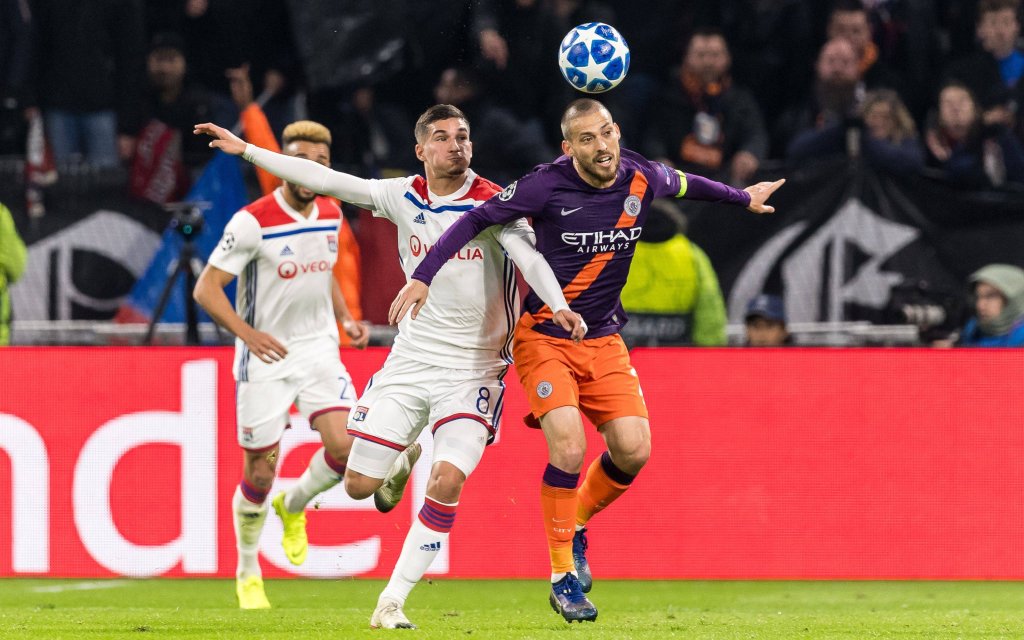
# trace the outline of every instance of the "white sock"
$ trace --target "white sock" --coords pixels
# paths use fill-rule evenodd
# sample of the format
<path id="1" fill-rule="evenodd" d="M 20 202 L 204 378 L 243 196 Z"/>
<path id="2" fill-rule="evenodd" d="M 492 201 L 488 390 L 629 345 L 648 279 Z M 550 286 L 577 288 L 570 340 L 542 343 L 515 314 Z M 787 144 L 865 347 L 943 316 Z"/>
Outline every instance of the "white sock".
<path id="1" fill-rule="evenodd" d="M 270 506 L 266 501 L 260 505 L 255 504 L 243 496 L 240 487 L 236 487 L 232 502 L 233 519 L 236 539 L 236 546 L 238 553 L 238 563 L 236 573 L 236 578 L 243 578 L 262 575 L 258 560 L 259 544 L 260 535 Z"/>
<path id="2" fill-rule="evenodd" d="M 290 513 L 297 513 L 303 510 L 313 497 L 337 485 L 343 479 L 327 462 L 325 458 L 325 450 L 322 446 L 311 458 L 309 465 L 298 481 L 285 493 L 284 506 Z"/>
<path id="3" fill-rule="evenodd" d="M 381 599 L 388 598 L 393 599 L 403 606 L 410 592 L 425 573 L 436 556 L 449 537 L 449 533 L 436 531 L 426 526 L 416 517 L 405 540 L 401 554 L 388 584 L 381 594 Z"/>
<path id="4" fill-rule="evenodd" d="M 561 572 L 557 573 L 551 573 L 551 583 L 554 584 L 563 578 L 568 574 L 565 572 Z M 576 571 L 571 571 L 567 572 L 572 574 L 578 577 L 578 576 Z"/>

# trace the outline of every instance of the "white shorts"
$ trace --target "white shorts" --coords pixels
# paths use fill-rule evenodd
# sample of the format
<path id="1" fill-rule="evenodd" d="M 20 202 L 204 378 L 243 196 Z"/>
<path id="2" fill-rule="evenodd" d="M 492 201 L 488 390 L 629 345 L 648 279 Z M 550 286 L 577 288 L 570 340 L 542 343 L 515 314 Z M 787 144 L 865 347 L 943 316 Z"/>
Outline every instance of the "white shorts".
<path id="1" fill-rule="evenodd" d="M 468 476 L 478 463 L 486 445 L 493 441 L 499 427 L 505 386 L 502 380 L 507 371 L 506 366 L 472 370 L 450 369 L 422 363 L 391 353 L 383 367 L 371 379 L 349 416 L 348 431 L 355 439 L 347 464 L 348 468 L 373 478 L 384 478 L 397 455 L 416 440 L 422 430 L 429 425 L 435 438 L 433 463 L 443 460 L 451 463 Z"/>
<path id="2" fill-rule="evenodd" d="M 285 429 L 289 427 L 289 415 L 292 404 L 312 423 L 320 415 L 333 411 L 350 411 L 355 402 L 355 390 L 349 374 L 334 352 L 307 359 L 299 366 L 292 367 L 294 372 L 285 378 L 266 381 L 236 382 L 236 409 L 238 442 L 244 449 L 256 451 L 272 448 L 280 441 Z"/>

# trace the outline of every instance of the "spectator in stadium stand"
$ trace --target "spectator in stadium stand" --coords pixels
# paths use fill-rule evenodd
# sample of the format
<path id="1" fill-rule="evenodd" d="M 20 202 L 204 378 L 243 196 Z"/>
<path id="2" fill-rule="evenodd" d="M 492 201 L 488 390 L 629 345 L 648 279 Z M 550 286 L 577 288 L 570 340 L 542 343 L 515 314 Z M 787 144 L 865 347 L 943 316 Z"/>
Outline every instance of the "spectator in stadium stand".
<path id="1" fill-rule="evenodd" d="M 807 63 L 815 57 L 820 43 L 820 33 L 828 7 L 826 2 L 806 2 L 799 0 L 717 0 L 713 2 L 676 3 L 689 5 L 689 10 L 694 12 L 694 24 L 715 26 L 722 30 L 728 42 L 742 45 L 733 47 L 732 75 L 737 82 L 751 91 L 767 123 L 776 123 L 785 111 L 800 104 L 811 90 L 814 73 L 813 65 Z M 779 145 L 774 138 L 770 158 L 783 157 L 786 139 Z"/>
<path id="2" fill-rule="evenodd" d="M 852 45 L 844 38 L 833 38 L 825 43 L 821 49 L 815 67 L 816 76 L 812 95 L 802 104 L 786 110 L 775 125 L 773 147 L 788 151 L 788 146 L 799 133 L 809 130 L 821 130 L 831 125 L 843 122 L 858 113 L 867 90 L 860 74 L 857 55 Z"/>
<path id="3" fill-rule="evenodd" d="M 343 166 L 360 166 L 366 174 L 386 177 L 403 176 L 415 171 L 415 156 L 408 152 L 408 133 L 414 123 L 403 105 L 383 98 L 380 87 L 367 84 L 359 86 L 353 90 L 349 100 L 339 105 L 339 117 L 342 124 L 336 136 L 339 153 L 334 162 Z"/>
<path id="4" fill-rule="evenodd" d="M 191 185 L 192 177 L 212 155 L 212 150 L 190 133 L 192 123 L 212 119 L 211 98 L 205 89 L 188 80 L 184 41 L 178 34 L 166 32 L 154 35 L 146 58 L 147 78 L 146 97 L 143 122 L 135 137 L 136 143 L 131 151 L 130 193 L 134 196 L 158 203 L 174 202 L 183 198 Z"/>
<path id="5" fill-rule="evenodd" d="M 974 314 L 968 321 L 961 334 L 957 345 L 968 347 L 1024 347 L 1024 269 L 1009 264 L 990 264 L 970 275 L 968 282 L 973 286 L 972 295 Z"/>
<path id="6" fill-rule="evenodd" d="M 980 0 L 975 32 L 981 49 L 949 65 L 947 77 L 958 81 L 971 90 L 980 105 L 983 124 L 990 125 L 1017 126 L 1018 137 L 1024 130 L 1024 120 L 1018 112 L 1024 105 L 1024 53 L 1018 45 L 1020 33 L 1020 0 Z"/>
<path id="7" fill-rule="evenodd" d="M 95 167 L 117 167 L 120 158 L 128 158 L 134 147 L 134 137 L 141 125 L 141 90 L 144 86 L 145 41 L 142 0 L 108 0 L 104 2 L 83 2 L 79 0 L 51 0 L 31 3 L 36 21 L 36 50 L 35 98 L 44 115 L 47 135 L 57 161 L 61 162 L 80 157 Z"/>
<path id="8" fill-rule="evenodd" d="M 435 89 L 435 100 L 441 104 L 451 104 L 462 110 L 473 124 L 474 164 L 481 172 L 491 176 L 502 185 L 540 164 L 553 161 L 559 154 L 545 142 L 543 133 L 536 122 L 530 123 L 522 120 L 512 111 L 491 101 L 485 92 L 477 74 L 468 68 L 448 68 L 443 71 Z"/>
<path id="9" fill-rule="evenodd" d="M 783 300 L 780 296 L 769 294 L 760 294 L 748 303 L 745 317 L 746 345 L 754 347 L 775 347 L 792 345 L 792 338 L 788 331 L 786 314 Z"/>
<path id="10" fill-rule="evenodd" d="M 790 144 L 787 158 L 794 166 L 799 166 L 812 159 L 843 154 L 851 154 L 849 131 L 852 127 L 856 136 L 856 153 L 863 156 L 869 165 L 884 172 L 904 175 L 918 173 L 924 166 L 925 153 L 912 116 L 896 92 L 888 88 L 867 92 L 862 108 L 862 118 L 853 118 L 830 125 L 822 129 L 809 129 L 799 134 Z"/>
<path id="11" fill-rule="evenodd" d="M 760 111 L 752 94 L 744 88 L 735 85 L 730 75 L 731 57 L 728 45 L 722 32 L 712 29 L 700 29 L 691 36 L 682 63 L 655 113 L 655 124 L 648 128 L 646 154 L 684 171 L 708 174 L 718 180 L 736 185 L 748 183 L 768 151 L 768 138 Z"/>
<path id="12" fill-rule="evenodd" d="M 182 34 L 185 39 L 190 78 L 205 88 L 213 100 L 214 120 L 231 121 L 235 118 L 229 98 L 229 79 L 225 76 L 228 70 L 248 66 L 255 86 L 255 94 L 272 96 L 262 107 L 278 135 L 287 124 L 297 119 L 293 107 L 293 84 L 288 79 L 299 75 L 299 66 L 292 35 L 289 6 L 284 0 L 177 0 L 173 2 L 150 0 L 147 15 L 154 32 L 170 31 Z"/>
<path id="13" fill-rule="evenodd" d="M 9 209 L 0 203 L 0 347 L 9 344 L 10 339 L 11 306 L 10 301 L 9 286 L 21 277 L 25 269 L 27 258 L 27 252 L 26 247 L 18 232 Z"/>
<path id="14" fill-rule="evenodd" d="M 841 38 L 847 40 L 855 49 L 859 74 L 866 87 L 873 88 L 887 87 L 896 89 L 900 86 L 900 80 L 896 73 L 879 58 L 879 50 L 872 38 L 871 26 L 868 11 L 860 0 L 838 0 L 833 6 L 828 22 L 827 35 L 828 39 Z"/>
<path id="15" fill-rule="evenodd" d="M 191 134 L 193 123 L 210 119 L 212 115 L 212 98 L 206 88 L 190 79 L 186 58 L 185 40 L 176 33 L 164 32 L 155 35 L 151 41 L 147 58 L 148 98 L 148 117 L 164 123 L 180 135 L 182 158 L 187 168 L 194 169 L 201 167 L 213 154 L 204 141 Z"/>
<path id="16" fill-rule="evenodd" d="M 30 82 L 33 48 L 33 20 L 29 5 L 23 0 L 0 0 L 0 155 L 24 154 L 30 95 Z"/>
<path id="17" fill-rule="evenodd" d="M 939 21 L 939 12 L 934 0 L 886 0 L 861 3 L 867 12 L 872 38 L 878 54 L 878 64 L 887 69 L 898 79 L 899 84 L 896 88 L 916 121 L 922 121 L 936 89 L 942 66 L 945 62 L 943 55 L 948 46 L 949 35 L 943 31 Z"/>
<path id="18" fill-rule="evenodd" d="M 643 346 L 679 346 L 683 345 L 722 346 L 726 344 L 726 314 L 724 301 L 713 266 L 704 251 L 685 236 L 686 217 L 672 200 L 657 199 L 652 201 L 650 214 L 640 234 L 627 280 L 621 294 L 621 301 L 630 319 L 620 333 L 628 347 Z"/>
<path id="19" fill-rule="evenodd" d="M 947 180 L 961 186 L 975 188 L 999 187 L 1007 182 L 1024 183 L 1024 147 L 1006 125 L 995 123 L 987 125 L 983 122 L 979 106 L 969 88 L 952 80 L 940 90 L 937 109 L 930 117 L 925 139 L 929 154 L 928 165 L 943 171 Z"/>

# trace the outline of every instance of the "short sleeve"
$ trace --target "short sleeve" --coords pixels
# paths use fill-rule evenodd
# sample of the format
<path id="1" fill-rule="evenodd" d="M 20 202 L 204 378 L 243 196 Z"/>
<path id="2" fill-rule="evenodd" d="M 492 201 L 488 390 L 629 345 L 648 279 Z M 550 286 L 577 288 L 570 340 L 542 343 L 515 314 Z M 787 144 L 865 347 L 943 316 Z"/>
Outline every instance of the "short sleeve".
<path id="1" fill-rule="evenodd" d="M 236 276 L 240 274 L 248 263 L 256 256 L 262 237 L 262 231 L 258 221 L 248 212 L 243 210 L 236 213 L 227 224 L 220 241 L 212 253 L 208 261 L 210 265 Z"/>
<path id="2" fill-rule="evenodd" d="M 414 177 L 403 177 L 387 179 L 375 179 L 369 180 L 372 209 L 371 210 L 373 216 L 387 219 L 393 222 L 395 221 L 394 212 L 398 210 L 400 201 L 408 190 Z"/>

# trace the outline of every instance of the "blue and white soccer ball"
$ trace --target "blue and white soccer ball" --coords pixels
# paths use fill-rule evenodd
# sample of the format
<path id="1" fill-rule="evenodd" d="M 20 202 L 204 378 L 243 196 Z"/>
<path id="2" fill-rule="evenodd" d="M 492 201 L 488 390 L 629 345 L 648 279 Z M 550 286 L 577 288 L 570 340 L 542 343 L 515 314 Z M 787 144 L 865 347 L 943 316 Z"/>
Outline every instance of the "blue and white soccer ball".
<path id="1" fill-rule="evenodd" d="M 592 22 L 577 26 L 564 37 L 559 47 L 559 67 L 563 76 L 574 88 L 587 93 L 602 93 L 614 88 L 624 79 L 628 72 L 630 61 L 629 47 L 624 39 L 616 29 L 604 23 Z"/>

